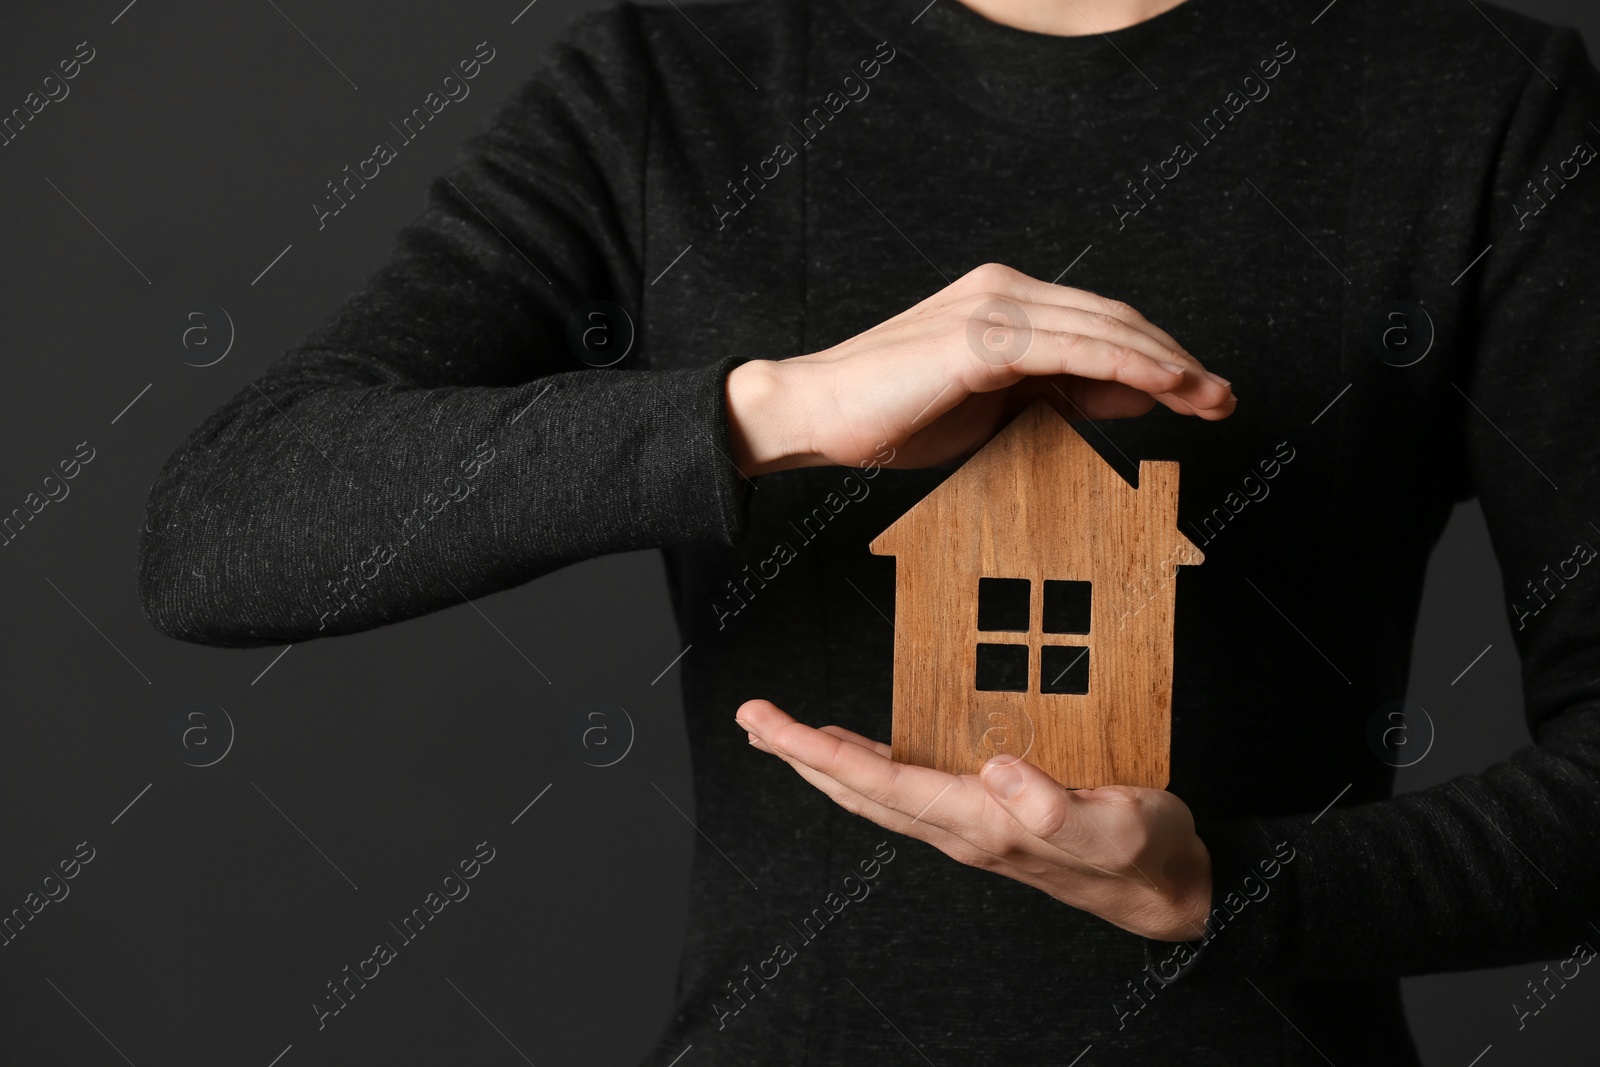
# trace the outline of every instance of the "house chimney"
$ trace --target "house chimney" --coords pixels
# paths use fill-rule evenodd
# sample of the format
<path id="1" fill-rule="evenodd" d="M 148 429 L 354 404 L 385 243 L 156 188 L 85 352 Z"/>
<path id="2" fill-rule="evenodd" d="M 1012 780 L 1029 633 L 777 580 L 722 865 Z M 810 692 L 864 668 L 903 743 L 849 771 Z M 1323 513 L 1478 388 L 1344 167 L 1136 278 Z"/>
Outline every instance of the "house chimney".
<path id="1" fill-rule="evenodd" d="M 1173 529 L 1177 523 L 1179 465 L 1176 461 L 1163 461 L 1145 460 L 1140 462 L 1139 473 L 1138 494 L 1142 513 L 1153 530 Z"/>

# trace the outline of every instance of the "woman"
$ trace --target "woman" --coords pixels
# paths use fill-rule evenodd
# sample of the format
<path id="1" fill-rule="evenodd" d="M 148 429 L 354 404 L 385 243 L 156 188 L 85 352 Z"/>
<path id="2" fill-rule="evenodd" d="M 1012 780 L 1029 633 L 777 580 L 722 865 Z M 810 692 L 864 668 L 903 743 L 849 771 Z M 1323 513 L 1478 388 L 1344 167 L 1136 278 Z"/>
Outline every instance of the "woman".
<path id="1" fill-rule="evenodd" d="M 1599 213 L 1595 72 L 1574 32 L 1437 0 L 1299 10 L 1247 0 L 970 0 L 747 0 L 684 9 L 620 6 L 583 18 L 442 179 L 384 267 L 327 322 L 195 431 L 153 486 L 141 559 L 142 596 L 154 625 L 181 639 L 244 647 L 353 632 L 461 603 L 599 553 L 662 547 L 688 654 L 680 666 L 697 782 L 693 906 L 674 1019 L 650 1062 L 852 1062 L 1103 1063 L 1414 1063 L 1397 976 L 1572 955 L 1600 882 L 1596 850 L 1600 585 L 1586 570 L 1600 448 L 1587 420 L 1600 385 L 1587 274 Z M 980 775 L 954 777 L 888 760 L 894 566 L 865 545 L 1036 395 L 1050 397 L 1129 478 L 1141 456 L 1182 462 L 1181 523 L 1207 557 L 1179 583 L 1170 787 L 1066 792 L 1031 765 L 1000 757 Z M 1365 737 L 1374 709 L 1403 693 L 1424 563 L 1454 501 L 1481 498 L 1511 600 L 1535 745 L 1482 773 L 1400 799 Z"/>

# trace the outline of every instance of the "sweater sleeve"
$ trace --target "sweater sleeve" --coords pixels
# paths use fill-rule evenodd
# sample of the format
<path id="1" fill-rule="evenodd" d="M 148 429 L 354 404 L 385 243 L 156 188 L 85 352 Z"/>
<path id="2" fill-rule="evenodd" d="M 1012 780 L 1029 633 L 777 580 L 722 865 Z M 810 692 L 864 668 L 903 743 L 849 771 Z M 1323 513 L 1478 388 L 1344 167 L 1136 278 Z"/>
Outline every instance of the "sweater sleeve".
<path id="1" fill-rule="evenodd" d="M 571 562 L 606 553 L 702 540 L 734 544 L 743 536 L 749 487 L 730 460 L 724 378 L 741 357 L 729 354 L 690 369 L 638 369 L 641 354 L 603 369 L 584 359 L 585 302 L 598 299 L 638 308 L 644 257 L 642 168 L 648 125 L 648 69 L 631 5 L 575 19 L 563 39 L 429 189 L 423 214 L 400 233 L 386 263 L 326 321 L 204 421 L 164 464 L 150 491 L 139 554 L 140 594 L 154 627 L 175 638 L 221 646 L 255 646 L 356 631 L 419 615 L 513 586 Z"/>
<path id="2" fill-rule="evenodd" d="M 1600 130 L 1600 81 L 1577 34 L 1563 27 L 1525 48 L 1533 63 L 1495 165 L 1485 221 L 1493 248 L 1481 265 L 1470 310 L 1476 339 L 1457 367 L 1446 400 L 1458 408 L 1460 449 L 1487 518 L 1522 670 L 1526 718 L 1534 744 L 1485 770 L 1412 794 L 1294 817 L 1206 822 L 1197 828 L 1213 854 L 1215 922 L 1205 938 L 1181 944 L 1144 943 L 1147 965 L 1165 980 L 1193 981 L 1212 974 L 1332 979 L 1474 969 L 1570 956 L 1600 942 L 1593 905 L 1600 896 L 1600 525 L 1600 438 L 1594 422 L 1600 394 L 1600 307 L 1591 277 L 1600 236 Z M 1533 197 L 1529 179 L 1538 179 L 1546 197 Z"/>

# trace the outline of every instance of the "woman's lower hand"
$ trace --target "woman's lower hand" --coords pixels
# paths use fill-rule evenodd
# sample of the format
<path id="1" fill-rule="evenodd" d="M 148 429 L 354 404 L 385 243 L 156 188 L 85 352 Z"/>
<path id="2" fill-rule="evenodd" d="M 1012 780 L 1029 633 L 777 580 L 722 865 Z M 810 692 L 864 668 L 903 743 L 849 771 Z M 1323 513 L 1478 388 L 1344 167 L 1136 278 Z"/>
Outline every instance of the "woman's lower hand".
<path id="1" fill-rule="evenodd" d="M 890 466 L 923 468 L 957 460 L 979 448 L 1018 410 L 1037 395 L 1051 396 L 1068 416 L 1103 419 L 1140 415 L 1159 403 L 1179 413 L 1214 420 L 1229 416 L 1237 405 L 1229 381 L 1205 370 L 1195 357 L 1131 306 L 1087 291 L 1048 283 L 999 264 L 984 264 L 900 314 L 827 350 L 783 360 L 754 360 L 737 366 L 727 378 L 727 399 L 735 464 L 748 476 L 791 467 L 866 463 L 885 442 L 895 450 Z"/>
<path id="2" fill-rule="evenodd" d="M 793 719 L 767 700 L 753 700 L 741 705 L 735 720 L 748 731 L 751 744 L 782 759 L 842 807 L 890 830 L 928 842 L 959 862 L 1012 878 L 1141 936 L 1170 942 L 1200 938 L 1211 905 L 1212 873 L 1209 853 L 1195 832 L 1193 817 L 1184 801 L 1163 790 L 1123 786 L 1068 790 L 1030 763 L 1008 756 L 996 756 L 978 774 L 958 775 L 892 761 L 889 746 L 836 726 L 814 729 Z"/>

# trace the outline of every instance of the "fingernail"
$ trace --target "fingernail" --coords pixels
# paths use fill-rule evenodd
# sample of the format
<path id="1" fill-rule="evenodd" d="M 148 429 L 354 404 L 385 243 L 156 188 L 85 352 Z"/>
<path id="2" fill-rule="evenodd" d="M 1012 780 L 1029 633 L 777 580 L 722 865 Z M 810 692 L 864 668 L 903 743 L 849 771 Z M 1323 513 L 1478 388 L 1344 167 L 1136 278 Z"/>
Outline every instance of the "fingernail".
<path id="1" fill-rule="evenodd" d="M 1222 386 L 1230 386 L 1231 382 L 1227 379 L 1211 371 L 1206 371 L 1205 374 L 1215 383 Z"/>
<path id="2" fill-rule="evenodd" d="M 1024 778 L 1021 772 L 1013 765 L 1014 761 L 1008 758 L 1003 761 L 997 757 L 996 761 L 991 762 L 986 768 L 982 776 L 985 786 L 992 792 L 1003 799 L 1014 799 L 1023 788 Z"/>
<path id="3" fill-rule="evenodd" d="M 1188 369 L 1185 366 L 1165 361 L 1158 361 L 1169 370 L 1175 373 L 1182 373 Z"/>

